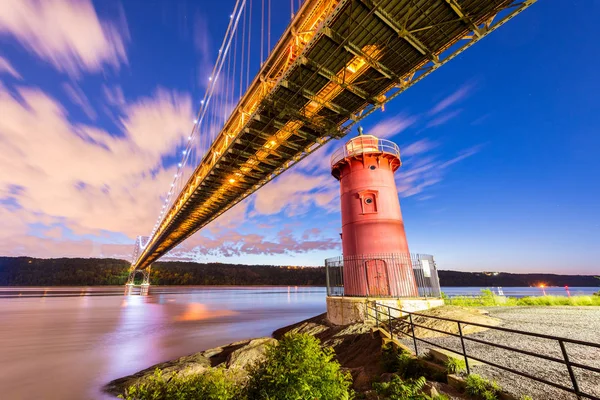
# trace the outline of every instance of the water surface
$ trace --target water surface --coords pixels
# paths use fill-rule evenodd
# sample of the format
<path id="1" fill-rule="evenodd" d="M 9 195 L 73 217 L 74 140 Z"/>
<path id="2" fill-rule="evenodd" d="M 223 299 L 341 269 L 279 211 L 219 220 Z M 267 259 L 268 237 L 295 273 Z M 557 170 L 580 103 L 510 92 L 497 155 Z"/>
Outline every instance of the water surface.
<path id="1" fill-rule="evenodd" d="M 101 387 L 112 380 L 133 373 L 157 363 L 247 338 L 269 336 L 276 329 L 325 312 L 325 288 L 313 287 L 155 287 L 150 287 L 148 296 L 124 295 L 124 287 L 106 287 L 0 288 L 0 399 L 102 399 L 111 397 L 101 392 Z M 441 289 L 450 296 L 479 294 L 481 287 L 454 287 Z M 504 288 L 504 294 L 512 296 L 542 295 L 540 288 Z M 571 294 L 591 294 L 599 288 L 570 288 Z M 545 288 L 547 294 L 566 295 L 565 288 Z"/>

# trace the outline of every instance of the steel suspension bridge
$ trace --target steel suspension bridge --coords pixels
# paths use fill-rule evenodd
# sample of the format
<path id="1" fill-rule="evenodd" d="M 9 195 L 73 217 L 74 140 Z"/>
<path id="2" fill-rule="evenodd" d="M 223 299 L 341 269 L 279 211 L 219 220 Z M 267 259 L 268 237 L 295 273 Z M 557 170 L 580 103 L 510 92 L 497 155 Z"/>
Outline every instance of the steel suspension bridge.
<path id="1" fill-rule="evenodd" d="M 149 236 L 137 239 L 132 261 L 132 271 L 148 270 L 151 264 L 200 229 L 331 140 L 343 137 L 353 126 L 438 68 L 530 6 L 537 0 L 320 0 L 289 1 L 291 21 L 277 42 L 271 47 L 272 16 L 270 0 L 237 0 L 208 82 L 207 88 L 176 173 L 155 226 Z"/>

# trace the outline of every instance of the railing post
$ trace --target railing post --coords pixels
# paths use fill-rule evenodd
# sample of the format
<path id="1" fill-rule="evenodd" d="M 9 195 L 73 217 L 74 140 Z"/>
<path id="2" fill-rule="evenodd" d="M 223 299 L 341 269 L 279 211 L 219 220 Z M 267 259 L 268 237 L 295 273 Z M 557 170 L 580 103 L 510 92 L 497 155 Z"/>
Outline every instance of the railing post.
<path id="1" fill-rule="evenodd" d="M 470 369 L 465 345 L 463 336 L 462 329 L 460 321 L 457 321 L 461 343 L 463 355 L 464 357 L 467 374 L 470 374 Z"/>
<path id="2" fill-rule="evenodd" d="M 577 397 L 577 399 L 581 399 L 580 393 L 577 381 L 574 372 L 570 363 L 566 348 L 563 341 L 559 339 L 558 341 L 562 352 L 563 357 L 565 361 L 565 364 L 568 370 L 572 383 L 574 389 Z"/>
<path id="3" fill-rule="evenodd" d="M 391 310 L 389 306 L 388 307 L 388 324 L 390 333 L 390 337 L 393 341 L 393 328 L 392 323 Z"/>
<path id="4" fill-rule="evenodd" d="M 412 334 L 415 350 L 415 355 L 418 356 L 417 340 L 415 335 L 414 326 L 411 313 L 409 313 L 409 319 L 411 327 Z"/>
<path id="5" fill-rule="evenodd" d="M 379 327 L 379 315 L 378 315 L 379 313 L 377 305 L 377 303 L 374 303 L 375 312 L 376 326 Z"/>
<path id="6" fill-rule="evenodd" d="M 329 268 L 327 260 L 325 260 L 326 278 L 326 288 L 327 296 L 331 296 L 330 287 Z"/>

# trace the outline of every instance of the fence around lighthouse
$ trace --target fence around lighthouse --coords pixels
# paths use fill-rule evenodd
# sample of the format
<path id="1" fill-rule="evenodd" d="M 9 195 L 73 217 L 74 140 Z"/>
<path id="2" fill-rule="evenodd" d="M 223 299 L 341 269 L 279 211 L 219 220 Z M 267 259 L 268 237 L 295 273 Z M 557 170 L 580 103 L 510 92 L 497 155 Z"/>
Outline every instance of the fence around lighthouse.
<path id="1" fill-rule="evenodd" d="M 351 280 L 362 279 L 366 282 L 367 296 L 374 297 L 415 297 L 413 296 L 397 296 L 392 294 L 399 292 L 393 285 L 412 285 L 412 279 L 388 279 L 392 275 L 390 266 L 402 264 L 412 266 L 412 272 L 417 288 L 419 297 L 440 297 L 441 293 L 437 269 L 433 256 L 421 254 L 391 253 L 384 253 L 380 254 L 374 254 L 351 256 L 342 256 L 325 259 L 327 290 L 327 296 L 358 296 L 344 292 L 344 267 L 356 269 L 353 274 L 346 273 L 346 278 Z M 374 267 L 381 269 L 381 273 L 376 274 L 382 279 L 373 280 L 373 275 L 368 269 Z M 400 290 L 400 292 L 409 293 L 411 288 L 405 288 L 408 290 Z M 348 285 L 355 284 L 352 282 L 347 282 Z"/>

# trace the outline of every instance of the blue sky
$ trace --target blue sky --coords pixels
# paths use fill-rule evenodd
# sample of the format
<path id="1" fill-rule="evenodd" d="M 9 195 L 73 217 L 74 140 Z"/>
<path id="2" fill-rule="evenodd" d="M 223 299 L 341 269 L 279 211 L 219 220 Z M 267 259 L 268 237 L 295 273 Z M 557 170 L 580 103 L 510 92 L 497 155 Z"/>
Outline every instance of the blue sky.
<path id="1" fill-rule="evenodd" d="M 186 137 L 191 129 L 233 7 L 233 1 L 157 1 L 150 7 L 143 1 L 65 1 L 4 0 L 0 6 L 0 220 L 0 254 L 46 257 L 79 256 L 130 257 L 135 236 L 148 234 L 154 225 Z M 363 122 L 366 132 L 386 136 L 400 145 L 404 164 L 396 178 L 411 251 L 434 254 L 440 269 L 598 274 L 600 253 L 599 106 L 600 79 L 597 72 L 600 29 L 592 16 L 600 16 L 600 3 L 593 1 L 540 1 L 447 64 Z M 328 154 L 342 143 L 338 141 L 302 162 L 187 241 L 170 256 L 176 259 L 271 264 L 316 265 L 341 252 L 337 182 L 328 173 Z M 273 5 L 273 44 L 289 20 L 289 3 Z M 255 30 L 260 19 L 254 14 Z"/>

